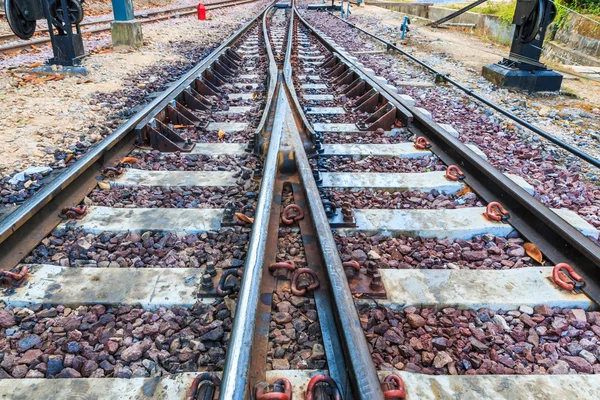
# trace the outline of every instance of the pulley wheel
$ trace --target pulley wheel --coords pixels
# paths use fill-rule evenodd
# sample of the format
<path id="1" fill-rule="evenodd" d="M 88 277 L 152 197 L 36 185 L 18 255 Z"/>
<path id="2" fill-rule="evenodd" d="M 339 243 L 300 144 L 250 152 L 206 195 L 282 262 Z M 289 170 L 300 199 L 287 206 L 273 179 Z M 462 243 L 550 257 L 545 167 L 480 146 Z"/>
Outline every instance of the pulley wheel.
<path id="1" fill-rule="evenodd" d="M 25 17 L 15 3 L 16 0 L 4 0 L 5 12 L 9 25 L 11 29 L 15 35 L 22 39 L 27 40 L 31 38 L 35 32 L 36 26 L 36 21 L 29 21 L 25 19 Z"/>
<path id="2" fill-rule="evenodd" d="M 538 0 L 538 4 L 527 18 L 527 19 L 520 29 L 520 42 L 525 44 L 529 43 L 534 40 L 538 33 L 542 25 L 544 16 L 544 0 Z"/>
<path id="3" fill-rule="evenodd" d="M 82 21 L 84 16 L 84 12 L 81 4 L 79 0 L 66 0 L 70 19 L 72 24 L 78 24 Z M 51 16 L 55 18 L 62 23 L 64 23 L 63 18 L 62 4 L 61 0 L 55 0 L 54 3 L 50 4 L 50 10 Z"/>

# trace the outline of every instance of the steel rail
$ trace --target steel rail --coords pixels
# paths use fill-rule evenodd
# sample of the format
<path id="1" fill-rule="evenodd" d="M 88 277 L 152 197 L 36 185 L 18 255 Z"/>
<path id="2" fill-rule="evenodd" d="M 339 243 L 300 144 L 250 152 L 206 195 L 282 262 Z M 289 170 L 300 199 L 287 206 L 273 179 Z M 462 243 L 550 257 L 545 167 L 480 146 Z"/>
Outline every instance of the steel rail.
<path id="1" fill-rule="evenodd" d="M 197 6 L 183 6 L 181 7 L 172 7 L 154 11 L 150 12 L 139 11 L 135 13 L 135 18 L 140 18 L 143 22 L 143 20 L 152 16 L 168 13 L 172 12 L 177 13 L 178 11 L 189 10 Z M 104 18 L 93 21 L 88 21 L 84 19 L 79 25 L 80 27 L 84 26 L 88 26 L 95 25 L 103 23 L 109 23 L 115 20 L 109 17 L 108 18 Z M 0 36 L 0 40 L 10 40 L 18 37 L 14 34 L 4 34 Z M 217 2 L 209 4 L 212 6 L 231 2 L 234 0 L 226 0 L 224 1 Z M 36 31 L 36 33 L 47 33 L 49 28 L 45 27 Z M 178 14 L 172 14 L 173 17 Z"/>
<path id="2" fill-rule="evenodd" d="M 536 245 L 546 258 L 555 263 L 568 262 L 583 276 L 587 283 L 584 292 L 596 302 L 600 304 L 600 247 L 498 170 L 486 160 L 480 157 L 459 140 L 449 134 L 435 122 L 421 113 L 416 107 L 401 101 L 414 117 L 407 130 L 418 136 L 423 135 L 429 138 L 433 145 L 434 153 L 444 162 L 449 165 L 459 165 L 466 176 L 464 182 L 487 202 L 500 201 L 510 214 L 509 223 Z M 375 87 L 387 96 L 384 86 L 375 82 Z M 355 65 L 352 60 L 342 55 L 348 65 Z"/>
<path id="3" fill-rule="evenodd" d="M 512 120 L 522 126 L 539 135 L 558 146 L 564 150 L 578 157 L 596 167 L 600 169 L 600 160 L 561 140 L 555 136 L 526 121 L 512 113 L 479 95 L 456 81 L 420 60 L 411 54 L 403 50 L 392 43 L 350 22 L 345 20 L 330 12 L 329 14 L 339 19 L 343 22 L 365 34 L 385 44 L 388 49 L 392 49 L 399 52 L 410 59 L 438 76 L 443 80 L 451 84 L 468 95 Z"/>
<path id="4" fill-rule="evenodd" d="M 16 210 L 0 222 L 0 245 L 24 224 L 36 215 L 36 213 L 46 205 L 86 170 L 120 142 L 125 136 L 134 131 L 135 127 L 157 109 L 160 104 L 175 97 L 185 89 L 198 75 L 202 71 L 218 58 L 225 50 L 251 27 L 265 12 L 271 5 L 267 5 L 264 9 L 235 32 L 209 55 L 191 70 L 171 85 L 150 103 L 125 122 L 97 145 L 49 183 Z"/>
<path id="5" fill-rule="evenodd" d="M 32 45 L 44 44 L 50 42 L 50 38 L 41 38 L 28 41 L 21 41 L 16 43 L 12 43 L 0 46 L 0 53 L 4 52 L 28 47 Z M 223 8 L 240 5 L 258 1 L 256 0 L 238 0 L 236 1 L 225 1 L 212 4 L 206 6 L 206 10 L 210 11 L 211 10 Z M 195 7 L 193 10 L 184 12 L 166 15 L 145 19 L 140 19 L 139 22 L 146 23 L 154 22 L 172 18 L 184 16 L 196 13 Z M 99 27 L 80 32 L 84 35 L 108 31 L 112 28 L 110 27 Z M 111 20 L 107 20 L 87 23 L 86 25 L 96 25 L 96 24 L 113 22 L 112 18 Z M 184 7 L 183 9 L 188 9 L 191 7 Z M 47 28 L 44 29 L 47 33 Z"/>
<path id="6" fill-rule="evenodd" d="M 262 269 L 264 261 L 268 230 L 272 207 L 279 152 L 285 117 L 281 103 L 282 99 L 280 86 L 276 104 L 272 104 L 274 93 L 268 94 L 269 107 L 264 107 L 262 123 L 263 131 L 259 133 L 264 137 L 268 136 L 268 144 L 265 144 L 266 154 L 252 234 L 249 244 L 247 257 L 236 307 L 236 313 L 230 336 L 224 371 L 220 388 L 219 399 L 223 400 L 242 399 L 246 398 L 248 374 L 250 366 L 253 339 L 262 278 Z M 269 59 L 269 89 L 275 91 L 277 87 L 277 69 L 268 34 L 266 21 L 267 15 L 274 5 L 270 5 L 263 13 L 263 36 Z M 276 109 L 272 126 L 265 125 L 265 118 L 271 113 L 273 105 Z"/>
<path id="7" fill-rule="evenodd" d="M 329 283 L 330 293 L 334 303 L 334 314 L 341 337 L 346 360 L 346 365 L 352 377 L 350 381 L 354 396 L 360 399 L 383 399 L 383 394 L 376 370 L 371 360 L 371 355 L 349 287 L 347 279 L 322 202 L 300 134 L 296 132 L 290 136 L 296 156 L 296 164 L 304 186 L 305 193 L 309 202 L 311 215 L 317 232 L 319 232 L 318 239 L 322 253 Z M 295 92 L 292 76 L 292 68 L 289 58 L 284 67 L 284 76 L 292 110 L 297 115 L 302 116 L 303 112 Z M 315 34 L 314 29 L 304 20 L 294 6 L 294 16 Z M 305 124 L 306 118 L 299 118 Z"/>

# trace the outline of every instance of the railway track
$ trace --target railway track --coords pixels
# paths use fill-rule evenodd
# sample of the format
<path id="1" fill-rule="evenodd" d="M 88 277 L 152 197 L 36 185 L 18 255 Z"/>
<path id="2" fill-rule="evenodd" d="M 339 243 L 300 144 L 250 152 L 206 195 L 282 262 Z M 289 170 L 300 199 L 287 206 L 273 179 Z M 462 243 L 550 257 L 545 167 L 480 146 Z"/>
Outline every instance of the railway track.
<path id="1" fill-rule="evenodd" d="M 440 126 L 376 74 L 310 24 L 293 8 L 269 5 L 202 62 L 0 224 L 0 257 L 7 285 L 0 295 L 1 374 L 0 391 L 12 398 L 37 398 L 57 393 L 102 398 L 257 398 L 429 399 L 450 398 L 597 398 L 600 382 L 596 377 L 600 316 L 596 311 L 598 254 L 597 231 L 572 211 L 547 209 L 530 195 L 533 189 L 521 179 L 499 173 L 476 147 L 458 142 L 449 127 Z M 561 289 L 552 279 L 554 265 L 568 263 L 584 278 L 583 294 Z M 86 378 L 102 378 L 82 389 Z"/>
<path id="2" fill-rule="evenodd" d="M 196 14 L 196 6 L 186 6 L 184 7 L 176 7 L 150 12 L 140 12 L 136 14 L 136 19 L 143 23 L 148 23 L 155 22 L 167 19 L 176 18 Z M 36 34 L 33 39 L 25 41 L 21 40 L 0 45 L 0 53 L 8 52 L 33 46 L 45 44 L 51 42 L 47 36 L 48 29 L 44 28 L 39 30 Z M 110 31 L 110 25 L 106 26 L 92 27 L 98 25 L 114 22 L 110 17 L 93 21 L 83 21 L 80 25 L 81 28 L 89 27 L 91 28 L 82 30 L 82 34 L 86 35 Z M 206 10 L 211 10 L 229 7 L 249 3 L 257 0 L 226 0 L 224 1 L 217 1 L 206 5 Z M 0 35 L 0 42 L 7 42 L 13 40 L 18 39 L 16 35 L 12 34 Z M 38 34 L 43 32 L 43 35 Z"/>

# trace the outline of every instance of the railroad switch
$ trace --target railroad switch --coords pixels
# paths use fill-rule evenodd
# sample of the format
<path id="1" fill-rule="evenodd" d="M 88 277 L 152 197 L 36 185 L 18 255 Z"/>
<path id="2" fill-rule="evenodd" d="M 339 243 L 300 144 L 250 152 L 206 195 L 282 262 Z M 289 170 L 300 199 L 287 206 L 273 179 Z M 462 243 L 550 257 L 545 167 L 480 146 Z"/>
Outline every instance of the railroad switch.
<path id="1" fill-rule="evenodd" d="M 5 0 L 6 16 L 11 29 L 20 39 L 29 40 L 35 32 L 37 20 L 46 19 L 54 56 L 46 62 L 51 65 L 59 65 L 67 67 L 73 67 L 80 64 L 81 60 L 85 54 L 80 27 L 79 25 L 84 16 L 84 12 L 80 0 Z M 71 72 L 81 74 L 88 74 L 84 68 L 79 68 Z M 40 72 L 50 72 L 49 67 L 40 67 Z"/>
<path id="2" fill-rule="evenodd" d="M 562 83 L 563 75 L 548 69 L 540 60 L 542 52 L 542 47 L 547 28 L 554 19 L 557 13 L 556 6 L 552 0 L 518 0 L 516 6 L 513 22 L 515 29 L 509 56 L 498 63 L 484 66 L 482 74 L 486 79 L 500 87 L 508 87 L 522 89 L 529 92 L 550 91 L 559 91 Z"/>

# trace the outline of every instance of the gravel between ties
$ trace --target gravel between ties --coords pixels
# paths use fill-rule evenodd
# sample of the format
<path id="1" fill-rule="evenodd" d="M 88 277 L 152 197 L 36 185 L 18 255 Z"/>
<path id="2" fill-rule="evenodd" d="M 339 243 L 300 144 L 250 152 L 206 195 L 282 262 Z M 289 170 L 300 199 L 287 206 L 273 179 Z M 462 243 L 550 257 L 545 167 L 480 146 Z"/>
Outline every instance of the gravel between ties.
<path id="1" fill-rule="evenodd" d="M 550 143 L 516 126 L 497 114 L 475 103 L 461 92 L 451 87 L 420 87 L 398 86 L 400 93 L 411 95 L 417 102 L 416 106 L 423 107 L 432 113 L 435 121 L 441 123 L 449 123 L 459 131 L 461 141 L 476 144 L 487 156 L 490 163 L 503 172 L 519 175 L 535 187 L 535 197 L 548 207 L 559 208 L 568 208 L 577 212 L 596 228 L 600 228 L 600 191 L 594 182 L 598 179 L 596 171 L 583 171 L 587 166 Z M 312 24 L 325 32 L 332 38 L 343 38 L 343 43 L 338 40 L 338 44 L 350 51 L 354 51 L 375 48 L 372 40 L 365 38 L 339 20 L 324 13 L 304 12 L 304 16 Z M 402 70 L 411 71 L 422 69 L 399 56 L 384 56 L 386 57 L 368 57 L 376 73 L 385 78 L 393 85 L 398 80 L 404 80 L 403 76 L 394 76 L 398 61 L 404 65 Z M 392 65 L 390 57 L 396 59 Z"/>
<path id="2" fill-rule="evenodd" d="M 73 309 L 61 305 L 53 307 L 14 308 L 10 306 L 0 308 L 0 378 L 71 378 L 90 377 L 97 378 L 108 377 L 125 378 L 159 376 L 171 373 L 192 372 L 202 369 L 220 370 L 224 364 L 228 338 L 233 322 L 230 307 L 234 307 L 232 303 L 220 300 L 212 305 L 198 303 L 190 309 L 180 307 L 160 308 L 155 311 L 145 310 L 139 307 L 123 306 L 108 308 L 102 305 L 83 306 Z"/>
<path id="3" fill-rule="evenodd" d="M 522 306 L 518 311 L 464 310 L 445 308 L 439 311 L 428 308 L 408 307 L 400 312 L 382 307 L 376 309 L 364 308 L 360 309 L 361 323 L 371 347 L 373 360 L 379 370 L 395 369 L 435 375 L 537 374 L 600 373 L 600 350 L 598 343 L 600 336 L 600 313 L 574 309 L 551 308 L 544 305 L 534 307 Z"/>

